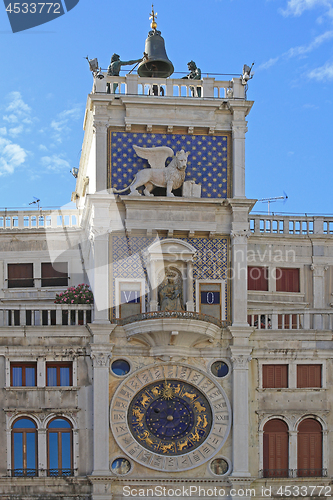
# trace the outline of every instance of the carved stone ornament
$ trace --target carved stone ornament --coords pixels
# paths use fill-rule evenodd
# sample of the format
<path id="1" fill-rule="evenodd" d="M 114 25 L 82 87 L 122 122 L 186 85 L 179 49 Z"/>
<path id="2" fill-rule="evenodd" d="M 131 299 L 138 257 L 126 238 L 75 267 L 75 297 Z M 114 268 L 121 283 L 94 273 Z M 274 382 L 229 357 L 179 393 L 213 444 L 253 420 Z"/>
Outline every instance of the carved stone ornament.
<path id="1" fill-rule="evenodd" d="M 174 197 L 172 191 L 181 187 L 185 179 L 185 172 L 187 164 L 187 160 L 189 153 L 182 150 L 177 152 L 175 156 L 173 150 L 166 146 L 150 148 L 144 148 L 134 145 L 133 147 L 137 155 L 142 158 L 147 159 L 151 167 L 150 170 L 146 168 L 137 172 L 133 181 L 129 186 L 121 190 L 113 190 L 114 193 L 119 194 L 130 190 L 130 195 L 139 195 L 138 189 L 144 185 L 144 196 L 154 196 L 151 193 L 154 187 L 166 187 L 168 197 Z M 166 158 L 174 156 L 168 167 L 165 167 Z"/>
<path id="2" fill-rule="evenodd" d="M 232 240 L 237 244 L 244 243 L 242 244 L 246 243 L 246 241 L 251 235 L 252 234 L 250 230 L 232 230 L 230 234 Z"/>
<path id="3" fill-rule="evenodd" d="M 248 364 L 251 360 L 252 359 L 251 356 L 245 356 L 239 355 L 241 356 L 235 356 L 231 358 L 231 359 L 233 363 L 233 368 L 236 369 L 248 369 Z"/>
<path id="4" fill-rule="evenodd" d="M 98 352 L 93 352 L 91 353 L 91 357 L 93 361 L 93 364 L 94 368 L 97 367 L 101 368 L 108 367 L 111 355 L 111 352 L 108 353 L 104 352 L 100 352 L 96 351 Z"/>

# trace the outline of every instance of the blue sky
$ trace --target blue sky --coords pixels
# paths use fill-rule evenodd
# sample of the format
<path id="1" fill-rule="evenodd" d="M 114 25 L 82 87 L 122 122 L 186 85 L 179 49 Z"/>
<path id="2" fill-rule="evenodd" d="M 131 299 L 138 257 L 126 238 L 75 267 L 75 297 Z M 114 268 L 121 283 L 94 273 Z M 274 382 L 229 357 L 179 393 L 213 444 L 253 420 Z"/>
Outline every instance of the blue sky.
<path id="1" fill-rule="evenodd" d="M 180 0 L 156 0 L 157 22 L 166 43 L 167 53 L 177 72 L 186 72 L 188 60 L 194 59 L 203 73 L 240 74 L 244 63 L 254 63 L 254 78 L 249 82 L 248 99 L 256 101 L 248 118 L 248 130 L 246 144 L 246 161 L 247 197 L 260 198 L 281 196 L 285 190 L 289 198 L 285 204 L 278 202 L 271 206 L 273 211 L 300 213 L 332 213 L 331 203 L 333 179 L 332 143 L 333 84 L 333 0 Z M 0 4 L 0 27 L 2 75 L 0 83 L 0 165 L 1 207 L 26 207 L 36 197 L 40 198 L 42 207 L 60 206 L 68 203 L 76 182 L 70 173 L 71 167 L 78 167 L 83 137 L 82 126 L 87 95 L 92 88 L 92 79 L 85 56 L 97 57 L 102 68 L 107 68 L 112 52 L 118 52 L 123 60 L 141 58 L 149 26 L 150 1 L 136 0 L 80 0 L 78 5 L 65 15 L 39 27 L 13 34 L 4 7 Z M 257 203 L 256 210 L 265 211 L 267 204 Z"/>

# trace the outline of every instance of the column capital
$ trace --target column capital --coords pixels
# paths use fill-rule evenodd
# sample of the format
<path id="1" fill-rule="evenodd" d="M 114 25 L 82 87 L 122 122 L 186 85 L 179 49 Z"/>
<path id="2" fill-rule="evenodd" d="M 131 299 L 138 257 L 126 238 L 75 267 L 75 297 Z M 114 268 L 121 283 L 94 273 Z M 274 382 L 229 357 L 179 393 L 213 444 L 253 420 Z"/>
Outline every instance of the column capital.
<path id="1" fill-rule="evenodd" d="M 250 230 L 245 229 L 243 230 L 232 230 L 230 234 L 231 239 L 233 244 L 246 244 L 247 242 L 247 240 L 251 235 L 252 234 Z"/>
<path id="2" fill-rule="evenodd" d="M 102 133 L 107 133 L 108 123 L 104 121 L 99 121 L 95 120 L 93 124 L 93 131 L 95 134 Z"/>
<path id="3" fill-rule="evenodd" d="M 324 276 L 324 272 L 328 270 L 329 267 L 328 264 L 316 264 L 314 263 L 310 265 L 311 272 L 312 270 L 313 272 L 313 276 L 316 277 L 322 277 Z"/>
<path id="4" fill-rule="evenodd" d="M 109 366 L 109 362 L 112 356 L 112 349 L 114 344 L 109 344 L 108 346 L 96 345 L 91 345 L 91 353 L 90 355 L 93 361 L 93 367 L 96 368 L 105 368 Z"/>

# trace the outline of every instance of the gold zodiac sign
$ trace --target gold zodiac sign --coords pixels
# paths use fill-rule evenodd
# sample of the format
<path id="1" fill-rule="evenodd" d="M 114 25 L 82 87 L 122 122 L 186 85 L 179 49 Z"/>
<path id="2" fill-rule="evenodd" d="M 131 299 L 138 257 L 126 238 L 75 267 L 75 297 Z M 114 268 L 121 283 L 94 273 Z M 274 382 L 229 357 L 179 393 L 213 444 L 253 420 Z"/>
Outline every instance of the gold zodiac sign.
<path id="1" fill-rule="evenodd" d="M 182 443 L 178 443 L 178 450 L 181 451 L 186 447 L 188 446 L 188 440 L 187 440 Z"/>
<path id="2" fill-rule="evenodd" d="M 203 418 L 200 414 L 198 417 L 198 420 L 197 425 L 200 426 L 198 425 L 202 424 L 202 427 L 205 428 L 207 427 L 208 423 L 206 416 L 207 415 L 203 415 Z"/>
<path id="3" fill-rule="evenodd" d="M 149 395 L 145 394 L 142 395 L 142 399 L 141 403 L 143 407 L 145 407 L 147 402 L 149 401 L 150 397 Z"/>
<path id="4" fill-rule="evenodd" d="M 196 428 L 196 432 L 191 434 L 189 437 L 192 441 L 197 441 L 197 443 L 200 439 L 200 437 L 198 433 L 198 431 Z"/>
<path id="5" fill-rule="evenodd" d="M 199 413 L 206 411 L 206 408 L 205 407 L 201 405 L 199 401 L 198 401 L 194 403 L 194 405 L 196 409 Z"/>
<path id="6" fill-rule="evenodd" d="M 154 446 L 156 443 L 153 442 L 151 438 L 147 437 L 149 436 L 149 432 L 147 430 L 141 435 L 143 436 L 138 435 L 138 437 L 142 442 L 143 440 L 150 446 Z"/>
<path id="7" fill-rule="evenodd" d="M 153 387 L 155 388 L 151 389 L 151 391 L 154 395 L 156 397 L 160 395 L 160 391 L 158 387 Z"/>
<path id="8" fill-rule="evenodd" d="M 173 388 L 175 394 L 179 395 L 181 390 L 181 387 L 179 383 L 174 389 Z"/>
<path id="9" fill-rule="evenodd" d="M 161 449 L 163 453 L 165 453 L 169 450 L 172 450 L 173 444 L 174 443 L 171 443 L 167 445 L 161 444 L 160 445 L 160 449 Z"/>
<path id="10" fill-rule="evenodd" d="M 192 402 L 193 400 L 196 396 L 196 394 L 186 392 L 181 396 L 189 398 Z"/>
<path id="11" fill-rule="evenodd" d="M 174 392 L 172 386 L 171 388 L 171 384 L 167 384 L 165 380 L 165 382 L 163 388 L 161 392 L 162 396 L 163 399 L 168 400 L 172 399 L 174 395 Z"/>
<path id="12" fill-rule="evenodd" d="M 140 423 L 141 423 L 142 420 L 144 416 L 143 412 L 142 414 L 139 408 L 133 408 L 132 413 L 133 411 L 133 415 L 137 418 Z"/>

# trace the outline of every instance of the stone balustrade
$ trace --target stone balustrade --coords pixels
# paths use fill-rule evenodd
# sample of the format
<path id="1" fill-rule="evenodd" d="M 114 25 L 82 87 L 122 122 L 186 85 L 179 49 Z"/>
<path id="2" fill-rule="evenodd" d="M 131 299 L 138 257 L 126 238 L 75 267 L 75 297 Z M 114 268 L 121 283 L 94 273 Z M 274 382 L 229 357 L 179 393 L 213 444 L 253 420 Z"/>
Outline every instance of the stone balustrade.
<path id="1" fill-rule="evenodd" d="M 79 227 L 80 223 L 81 211 L 73 209 L 71 210 L 42 210 L 4 210 L 0 211 L 0 232 L 6 230 L 35 229 L 41 229 L 45 230 L 50 229 L 60 229 L 66 227 L 68 228 Z"/>
<path id="2" fill-rule="evenodd" d="M 312 216 L 290 215 L 280 216 L 282 215 L 270 215 L 250 214 L 249 219 L 250 225 L 250 229 L 253 234 L 282 234 L 297 235 L 301 236 L 314 234 L 329 235 L 333 235 L 333 216 Z"/>
<path id="3" fill-rule="evenodd" d="M 248 311 L 248 322 L 250 326 L 254 326 L 256 329 L 271 330 L 306 330 L 333 331 L 333 310 L 308 309 L 296 310 L 275 310 L 269 314 L 267 311 Z"/>
<path id="4" fill-rule="evenodd" d="M 29 301 L 29 303 L 11 304 L 10 303 L 0 304 L 0 326 L 10 327 L 21 326 L 54 326 L 58 325 L 73 326 L 85 325 L 92 322 L 93 305 L 89 304 L 74 304 L 70 305 L 64 304 L 52 304 L 48 303 L 44 304 L 39 301 Z"/>
<path id="5" fill-rule="evenodd" d="M 102 72 L 103 78 L 94 78 L 93 93 L 130 95 L 134 95 L 168 97 L 197 97 L 227 99 L 245 99 L 245 88 L 241 82 L 241 78 L 234 78 L 229 81 L 216 80 L 215 78 L 205 77 L 200 80 L 194 80 L 171 78 L 160 78 L 148 77 L 144 78 L 134 74 L 129 74 L 125 76 L 109 76 Z"/>

